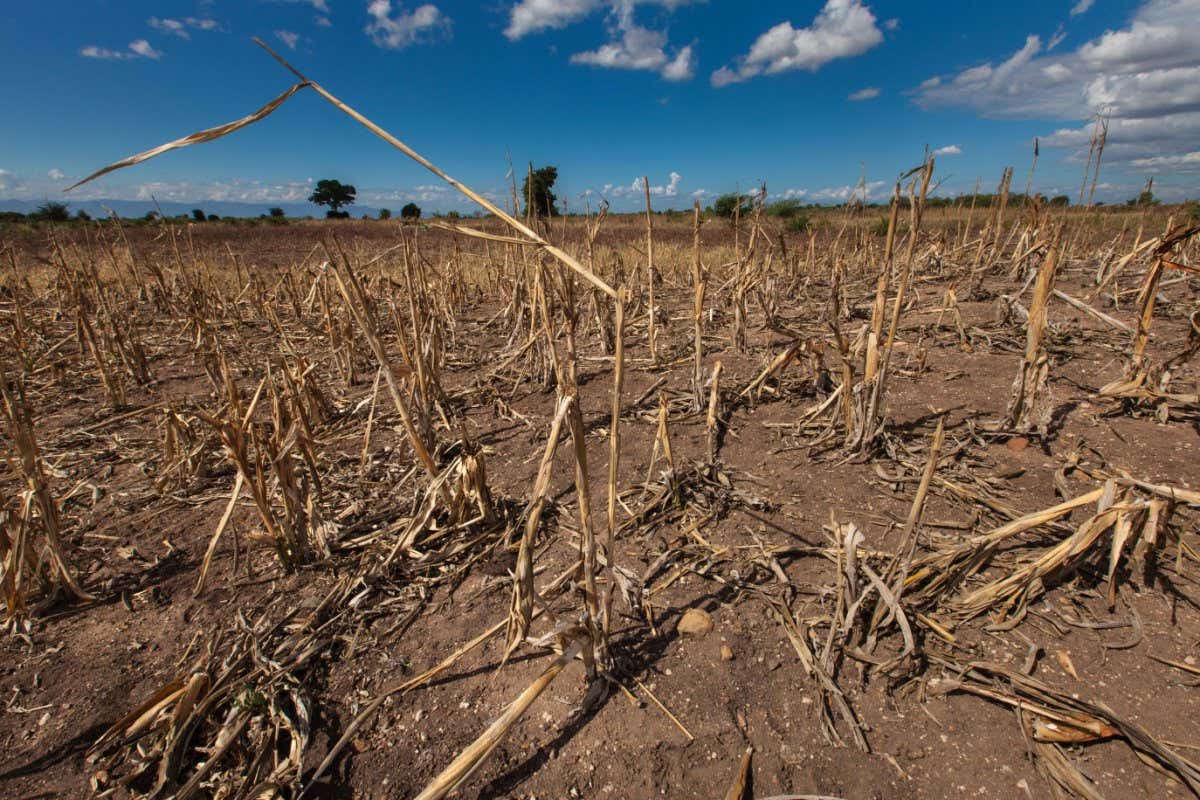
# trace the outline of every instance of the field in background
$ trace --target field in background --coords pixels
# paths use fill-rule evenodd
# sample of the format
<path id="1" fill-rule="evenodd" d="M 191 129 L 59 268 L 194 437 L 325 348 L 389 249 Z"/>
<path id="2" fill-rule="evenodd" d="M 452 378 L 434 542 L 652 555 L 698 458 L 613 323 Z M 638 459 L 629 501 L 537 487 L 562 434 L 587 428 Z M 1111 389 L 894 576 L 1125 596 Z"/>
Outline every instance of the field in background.
<path id="1" fill-rule="evenodd" d="M 1186 797 L 1200 794 L 1195 718 L 1200 420 L 1200 261 L 1188 209 L 923 208 L 917 181 L 911 208 L 807 211 L 807 226 L 752 214 L 737 221 L 672 214 L 550 219 L 536 229 L 584 270 L 515 239 L 496 218 L 407 225 L 394 221 L 35 226 L 6 228 L 0 294 L 5 463 L 0 558 L 10 636 L 3 640 L 0 791 L 4 796 L 347 797 L 463 797 Z"/>

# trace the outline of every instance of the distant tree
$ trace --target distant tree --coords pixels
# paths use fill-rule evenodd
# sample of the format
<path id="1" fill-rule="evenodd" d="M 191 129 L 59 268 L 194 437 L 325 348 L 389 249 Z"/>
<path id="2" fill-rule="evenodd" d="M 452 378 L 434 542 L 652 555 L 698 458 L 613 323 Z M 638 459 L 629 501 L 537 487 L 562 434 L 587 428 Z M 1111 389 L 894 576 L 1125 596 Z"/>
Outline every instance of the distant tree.
<path id="1" fill-rule="evenodd" d="M 36 209 L 33 213 L 29 215 L 31 219 L 50 222 L 62 222 L 69 221 L 70 217 L 69 208 L 67 204 L 53 201 L 49 201 Z"/>
<path id="2" fill-rule="evenodd" d="M 797 199 L 783 199 L 771 203 L 765 206 L 764 210 L 767 215 L 786 219 L 800 215 L 802 212 L 803 204 Z"/>
<path id="3" fill-rule="evenodd" d="M 1049 205 L 1052 207 L 1068 207 L 1070 204 L 1070 198 L 1066 195 L 1056 195 L 1049 200 Z"/>
<path id="4" fill-rule="evenodd" d="M 191 211 L 191 216 L 194 222 L 205 222 L 207 218 L 206 214 L 202 209 L 196 208 Z"/>
<path id="5" fill-rule="evenodd" d="M 1159 204 L 1159 200 L 1156 198 L 1151 190 L 1147 189 L 1142 192 L 1135 198 L 1128 201 L 1128 206 L 1145 207 L 1154 206 Z"/>
<path id="6" fill-rule="evenodd" d="M 381 208 L 377 217 L 381 220 L 388 220 L 392 217 L 392 212 L 386 208 Z"/>
<path id="7" fill-rule="evenodd" d="M 0 211 L 0 222 L 18 223 L 26 220 L 26 215 L 19 212 L 5 211 Z"/>
<path id="8" fill-rule="evenodd" d="M 283 218 L 286 216 L 284 210 L 279 207 L 270 207 L 268 211 L 269 216 L 273 218 Z"/>
<path id="9" fill-rule="evenodd" d="M 92 220 L 91 214 L 82 209 L 78 209 L 75 215 L 75 219 L 82 222 L 87 222 Z"/>
<path id="10" fill-rule="evenodd" d="M 545 217 L 558 215 L 557 199 L 552 190 L 558 176 L 558 172 L 556 166 L 547 166 L 534 170 L 525 178 L 522 189 L 522 196 L 526 203 L 527 214 L 530 204 L 537 216 Z"/>
<path id="11" fill-rule="evenodd" d="M 341 210 L 343 206 L 353 205 L 356 198 L 356 189 L 353 185 L 345 184 L 333 179 L 322 179 L 316 184 L 316 188 L 309 198 L 309 202 L 319 205 L 328 206 L 327 218 L 347 218 L 349 214 Z"/>
<path id="12" fill-rule="evenodd" d="M 461 215 L 456 210 L 451 210 L 446 213 L 446 218 L 452 220 L 457 220 L 461 218 Z"/>
<path id="13" fill-rule="evenodd" d="M 733 193 L 728 193 L 720 196 L 714 201 L 713 210 L 719 216 L 733 218 L 740 208 L 740 215 L 747 215 L 751 210 L 749 195 Z"/>
<path id="14" fill-rule="evenodd" d="M 402 208 L 400 214 L 402 219 L 407 220 L 416 220 L 420 218 L 422 214 L 421 208 L 414 203 L 410 202 Z"/>
<path id="15" fill-rule="evenodd" d="M 212 222 L 220 221 L 221 217 L 216 214 L 208 214 L 207 221 Z"/>
<path id="16" fill-rule="evenodd" d="M 162 215 L 156 210 L 151 210 L 146 213 L 143 218 L 144 220 L 149 222 L 161 219 Z"/>

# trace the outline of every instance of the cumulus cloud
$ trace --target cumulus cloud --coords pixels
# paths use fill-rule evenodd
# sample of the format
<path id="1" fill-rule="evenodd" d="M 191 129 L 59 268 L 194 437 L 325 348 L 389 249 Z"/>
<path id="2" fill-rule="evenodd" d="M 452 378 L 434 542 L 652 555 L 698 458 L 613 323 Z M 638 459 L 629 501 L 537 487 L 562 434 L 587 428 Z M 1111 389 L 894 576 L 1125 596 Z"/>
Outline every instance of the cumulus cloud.
<path id="1" fill-rule="evenodd" d="M 452 20 L 440 11 L 437 6 L 427 3 L 419 6 L 410 12 L 405 12 L 403 6 L 398 5 L 394 14 L 390 0 L 371 0 L 367 6 L 367 13 L 372 19 L 365 29 L 375 45 L 387 49 L 402 49 L 416 43 L 428 40 L 433 35 L 448 32 Z"/>
<path id="2" fill-rule="evenodd" d="M 147 24 L 151 27 L 162 32 L 175 35 L 185 39 L 191 38 L 183 22 L 175 19 L 162 19 L 155 17 L 151 17 L 147 20 Z"/>
<path id="3" fill-rule="evenodd" d="M 130 43 L 126 50 L 115 50 L 93 45 L 82 47 L 79 52 L 82 57 L 105 60 L 128 60 L 141 57 L 152 59 L 160 59 L 163 53 L 153 48 L 147 40 L 139 39 Z"/>
<path id="4" fill-rule="evenodd" d="M 654 71 L 669 81 L 684 81 L 693 77 L 695 70 L 695 55 L 693 45 L 688 45 L 678 50 L 672 55 L 667 55 L 667 34 L 638 26 L 633 19 L 633 2 L 621 2 L 614 10 L 614 21 L 609 31 L 613 40 L 594 51 L 586 51 L 572 55 L 570 61 L 575 64 L 583 64 L 599 67 Z"/>
<path id="5" fill-rule="evenodd" d="M 295 50 L 300 39 L 300 34 L 287 30 L 274 30 L 275 37 L 291 50 Z"/>
<path id="6" fill-rule="evenodd" d="M 862 101 L 874 99 L 880 96 L 881 90 L 876 87 L 867 87 L 849 95 L 848 99 L 852 101 Z"/>
<path id="7" fill-rule="evenodd" d="M 209 18 L 186 17 L 182 19 L 152 17 L 147 19 L 147 25 L 156 30 L 163 33 L 177 36 L 184 39 L 190 39 L 190 30 L 205 31 L 218 30 L 220 26 L 216 20 Z"/>
<path id="8" fill-rule="evenodd" d="M 323 14 L 330 14 L 330 9 L 327 0 L 275 0 L 275 2 L 305 4 L 311 6 L 314 10 Z"/>
<path id="9" fill-rule="evenodd" d="M 761 75 L 801 69 L 815 72 L 830 61 L 861 55 L 882 42 L 883 35 L 871 10 L 859 0 L 828 0 L 809 27 L 795 28 L 790 21 L 780 23 L 759 36 L 746 55 L 739 58 L 733 67 L 722 67 L 712 74 L 711 83 L 718 88 Z"/>
<path id="10" fill-rule="evenodd" d="M 560 29 L 578 21 L 605 5 L 604 0 L 522 0 L 511 8 L 509 18 L 509 23 L 504 32 L 505 36 L 513 41 L 526 35 L 550 29 Z"/>
<path id="11" fill-rule="evenodd" d="M 509 21 L 504 33 L 508 39 L 517 40 L 527 35 L 554 29 L 560 29 L 580 21 L 596 11 L 605 8 L 613 9 L 621 5 L 645 4 L 662 6 L 671 9 L 690 4 L 694 0 L 521 0 L 512 6 L 509 12 Z"/>
<path id="12" fill-rule="evenodd" d="M 1200 151 L 1193 151 L 1185 154 L 1170 156 L 1158 156 L 1135 159 L 1131 162 L 1131 166 L 1141 169 L 1150 170 L 1160 170 L 1169 169 L 1175 171 L 1200 171 Z"/>
<path id="13" fill-rule="evenodd" d="M 130 43 L 129 50 L 139 56 L 152 59 L 157 59 L 161 57 L 162 53 L 154 48 L 146 39 L 140 39 Z"/>
<path id="14" fill-rule="evenodd" d="M 1174 156 L 1189 153 L 1200 138 L 1200 44 L 1190 32 L 1194 20 L 1200 17 L 1200 0 L 1145 0 L 1125 27 L 1106 32 L 1072 51 L 1051 56 L 1042 51 L 1039 36 L 1028 35 L 1023 46 L 999 64 L 988 61 L 955 74 L 930 78 L 913 92 L 918 104 L 926 108 L 948 107 L 969 109 L 989 117 L 1086 120 L 1100 114 L 1110 118 L 1105 158 L 1107 163 L 1126 163 L 1155 156 Z M 1089 147 L 1093 128 L 1086 122 L 1074 128 L 1064 128 L 1041 138 L 1044 144 L 1075 149 Z"/>
<path id="15" fill-rule="evenodd" d="M 51 181 L 60 181 L 66 179 L 66 174 L 61 169 L 53 168 L 48 171 L 47 176 Z M 4 172 L 1 169 L 0 172 Z"/>
<path id="16" fill-rule="evenodd" d="M 786 200 L 802 200 L 812 203 L 846 203 L 856 196 L 861 199 L 865 196 L 868 201 L 878 200 L 886 197 L 888 187 L 885 181 L 874 181 L 864 184 L 848 185 L 825 187 L 813 190 L 802 188 L 791 188 L 771 195 L 773 199 Z"/>
<path id="17" fill-rule="evenodd" d="M 938 148 L 932 152 L 934 157 L 961 155 L 963 150 L 957 145 L 949 145 Z"/>
<path id="18" fill-rule="evenodd" d="M 645 196 L 645 181 L 640 177 L 625 185 L 606 184 L 598 193 L 602 196 L 617 199 L 625 197 L 634 197 Z M 650 196 L 666 197 L 673 198 L 678 196 L 683 177 L 679 172 L 671 171 L 669 175 L 669 183 L 650 186 Z M 693 191 L 690 196 L 697 198 L 703 196 Z M 703 193 L 704 189 L 697 191 Z"/>

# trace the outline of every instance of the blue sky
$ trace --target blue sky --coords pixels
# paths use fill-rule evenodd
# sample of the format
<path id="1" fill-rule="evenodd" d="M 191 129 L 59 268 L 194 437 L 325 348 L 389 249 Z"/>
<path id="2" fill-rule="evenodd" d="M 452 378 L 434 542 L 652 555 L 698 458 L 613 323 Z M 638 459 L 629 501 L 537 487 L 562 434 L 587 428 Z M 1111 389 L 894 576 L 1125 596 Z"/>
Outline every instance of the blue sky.
<path id="1" fill-rule="evenodd" d="M 833 0 L 731 2 L 727 0 L 443 0 L 421 3 L 380 0 L 75 0 L 68 11 L 55 3 L 6 3 L 0 11 L 0 60 L 8 77 L 0 91 L 8 115 L 0 131 L 0 199 L 54 199 L 71 180 L 132 152 L 247 114 L 284 89 L 291 77 L 249 41 L 259 35 L 311 77 L 481 192 L 505 197 L 508 162 L 558 165 L 561 196 L 573 209 L 604 196 L 620 211 L 640 203 L 640 176 L 648 174 L 657 207 L 688 207 L 695 198 L 767 182 L 770 195 L 834 203 L 865 174 L 874 197 L 884 197 L 895 175 L 918 162 L 925 145 L 940 151 L 937 173 L 945 192 L 970 192 L 978 175 L 990 191 L 1006 165 L 1015 166 L 1014 187 L 1024 188 L 1036 135 L 1042 144 L 1035 189 L 1077 194 L 1091 130 L 1087 117 L 1101 110 L 1111 118 L 1098 198 L 1124 201 L 1152 175 L 1163 198 L 1200 197 L 1200 0 L 1054 0 L 1050 2 L 966 3 Z M 412 199 L 429 209 L 471 209 L 429 174 L 367 133 L 311 92 L 301 92 L 271 118 L 220 142 L 179 151 L 102 179 L 69 197 L 204 201 L 303 202 L 316 178 L 335 177 L 358 186 L 361 204 L 396 207 Z"/>

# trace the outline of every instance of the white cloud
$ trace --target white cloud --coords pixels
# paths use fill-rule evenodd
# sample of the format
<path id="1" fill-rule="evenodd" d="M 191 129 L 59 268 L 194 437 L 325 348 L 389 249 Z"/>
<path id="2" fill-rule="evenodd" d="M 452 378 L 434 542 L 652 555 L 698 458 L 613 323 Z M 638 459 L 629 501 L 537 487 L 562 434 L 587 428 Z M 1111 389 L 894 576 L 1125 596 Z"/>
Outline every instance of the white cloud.
<path id="1" fill-rule="evenodd" d="M 151 17 L 147 20 L 147 24 L 151 27 L 162 32 L 175 35 L 185 39 L 191 38 L 184 22 L 171 18 L 162 19 L 155 17 Z"/>
<path id="2" fill-rule="evenodd" d="M 90 45 L 81 48 L 79 53 L 82 57 L 105 60 L 128 60 L 140 57 L 155 59 L 161 58 L 162 52 L 155 50 L 146 39 L 139 39 L 130 43 L 127 50 L 113 50 L 108 48 Z"/>
<path id="3" fill-rule="evenodd" d="M 934 157 L 946 156 L 961 155 L 962 149 L 957 145 L 949 145 L 938 148 L 932 152 Z"/>
<path id="4" fill-rule="evenodd" d="M 895 31 L 900 27 L 900 23 L 899 19 L 895 18 L 891 18 L 886 20 L 884 24 L 885 28 L 889 31 Z"/>
<path id="5" fill-rule="evenodd" d="M 712 74 L 711 82 L 717 88 L 733 83 L 744 81 L 762 74 L 772 74 L 799 69 L 814 71 L 834 60 L 860 55 L 881 43 L 883 36 L 870 9 L 859 0 L 828 0 L 809 28 L 794 28 L 790 21 L 780 23 L 759 36 L 746 55 L 738 59 L 735 68 L 723 67 Z"/>
<path id="6" fill-rule="evenodd" d="M 274 30 L 274 36 L 290 49 L 294 51 L 301 37 L 299 34 L 288 30 Z"/>
<path id="7" fill-rule="evenodd" d="M 671 56 L 666 52 L 667 38 L 665 33 L 641 27 L 633 21 L 633 2 L 620 2 L 614 10 L 614 21 L 609 33 L 614 39 L 596 50 L 577 53 L 571 56 L 571 63 L 589 65 L 599 67 L 655 71 L 668 81 L 684 81 L 693 77 L 695 68 L 694 46 L 690 45 L 684 47 Z"/>
<path id="8" fill-rule="evenodd" d="M 880 96 L 881 90 L 876 87 L 867 87 L 849 95 L 848 99 L 852 101 L 862 101 L 874 99 Z"/>
<path id="9" fill-rule="evenodd" d="M 582 19 L 605 4 L 604 0 L 522 0 L 512 7 L 509 18 L 509 23 L 504 32 L 505 36 L 512 40 L 518 39 L 528 34 L 540 32 L 549 29 L 560 29 Z"/>
<path id="10" fill-rule="evenodd" d="M 1074 17 L 1086 13 L 1094 5 L 1094 0 L 1080 0 L 1070 9 L 1070 16 Z"/>
<path id="11" fill-rule="evenodd" d="M 64 180 L 67 176 L 61 169 L 53 168 L 48 171 L 47 176 L 51 181 L 59 181 Z M 1 174 L 4 170 L 0 170 Z"/>
<path id="12" fill-rule="evenodd" d="M 432 34 L 448 31 L 452 21 L 433 4 L 425 3 L 406 13 L 403 6 L 398 6 L 393 16 L 391 0 L 370 0 L 367 6 L 367 13 L 372 19 L 365 29 L 376 46 L 388 49 L 401 49 L 425 40 Z"/>
<path id="13" fill-rule="evenodd" d="M 150 27 L 163 33 L 177 36 L 184 39 L 190 39 L 189 29 L 204 31 L 218 30 L 220 26 L 216 20 L 209 18 L 186 17 L 181 19 L 151 17 L 146 21 Z"/>
<path id="14" fill-rule="evenodd" d="M 140 39 L 130 43 L 129 48 L 132 52 L 140 56 L 152 59 L 157 59 L 162 56 L 162 52 L 154 49 L 146 39 Z"/>
<path id="15" fill-rule="evenodd" d="M 1200 171 L 1200 151 L 1193 151 L 1182 155 L 1166 156 L 1159 156 L 1135 159 L 1131 162 L 1131 166 L 1139 169 L 1154 170 L 1169 169 L 1175 171 Z"/>
<path id="16" fill-rule="evenodd" d="M 610 197 L 615 199 L 627 197 L 645 197 L 645 182 L 640 176 L 627 185 L 607 184 L 597 193 L 605 197 Z M 679 173 L 672 170 L 669 174 L 669 183 L 660 185 L 650 185 L 650 196 L 667 197 L 673 198 L 678 196 L 683 176 Z M 690 193 L 692 197 L 700 198 L 704 190 Z M 592 189 L 586 193 L 592 193 Z"/>
<path id="17" fill-rule="evenodd" d="M 327 0 L 275 0 L 275 2 L 292 3 L 297 3 L 310 5 L 315 11 L 325 14 L 330 14 L 330 9 Z"/>
<path id="18" fill-rule="evenodd" d="M 320 15 L 315 18 L 315 24 L 319 27 L 332 27 L 332 23 L 329 17 Z"/>
<path id="19" fill-rule="evenodd" d="M 928 108 L 946 107 L 970 109 L 988 117 L 1085 120 L 1099 113 L 1110 118 L 1104 163 L 1129 165 L 1135 160 L 1182 155 L 1194 150 L 1200 135 L 1200 44 L 1190 32 L 1194 20 L 1200 17 L 1200 0 L 1145 0 L 1124 28 L 1109 31 L 1069 52 L 1050 56 L 1042 54 L 1039 37 L 1030 35 L 1022 48 L 997 66 L 990 61 L 948 76 L 934 76 L 913 92 L 919 105 Z M 1043 144 L 1087 152 L 1094 126 L 1084 123 L 1074 128 L 1064 128 L 1042 138 Z"/>

